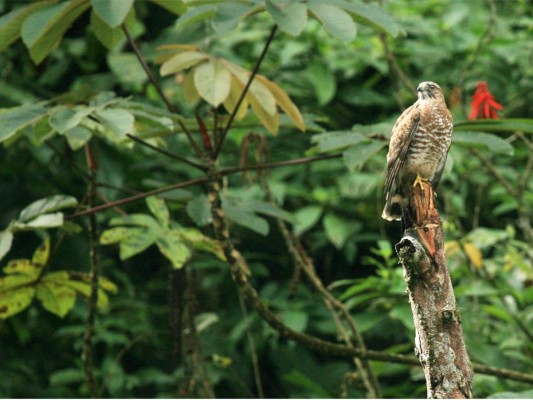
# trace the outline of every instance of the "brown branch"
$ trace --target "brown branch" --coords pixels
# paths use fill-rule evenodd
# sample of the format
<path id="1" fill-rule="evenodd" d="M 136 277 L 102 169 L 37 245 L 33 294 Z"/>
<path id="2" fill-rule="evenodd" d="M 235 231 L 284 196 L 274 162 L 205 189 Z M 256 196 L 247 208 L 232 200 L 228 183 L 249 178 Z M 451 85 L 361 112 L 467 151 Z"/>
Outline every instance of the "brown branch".
<path id="1" fill-rule="evenodd" d="M 161 148 L 157 147 L 138 137 L 132 134 L 128 133 L 127 136 L 131 139 L 140 144 L 162 154 L 168 157 L 187 164 L 203 171 L 207 170 L 205 166 L 175 154 L 171 152 Z"/>
<path id="2" fill-rule="evenodd" d="M 95 328 L 95 321 L 98 296 L 99 265 L 98 254 L 98 237 L 96 217 L 95 214 L 91 214 L 89 218 L 90 269 L 90 293 L 88 301 L 88 313 L 85 332 L 83 338 L 82 355 L 81 355 L 85 380 L 92 398 L 98 398 L 98 389 L 95 378 L 93 369 L 92 344 Z M 88 144 L 85 146 L 87 162 L 89 171 L 89 183 L 87 196 L 88 206 L 93 207 L 96 200 L 96 184 L 95 186 L 97 168 L 94 156 Z"/>
<path id="3" fill-rule="evenodd" d="M 215 149 L 213 153 L 213 159 L 217 159 L 226 136 L 231 127 L 234 120 L 241 104 L 245 97 L 267 53 L 269 47 L 272 41 L 274 36 L 277 29 L 277 25 L 274 25 L 271 30 L 270 34 L 266 41 L 263 49 L 247 82 L 232 113 L 231 114 L 224 130 L 221 134 L 220 139 L 216 144 Z"/>
<path id="4" fill-rule="evenodd" d="M 202 184 L 207 182 L 207 178 L 203 177 L 188 180 L 180 183 L 167 186 L 150 191 L 136 194 L 132 196 L 117 200 L 116 201 L 101 205 L 66 216 L 67 219 L 72 219 L 102 211 L 106 209 L 116 207 L 154 195 L 198 184 Z M 335 154 L 330 154 L 283 161 L 243 167 L 231 167 L 217 171 L 217 174 L 224 175 L 250 170 L 254 170 L 279 167 L 299 165 L 328 159 L 339 158 L 343 156 L 340 152 Z"/>
<path id="5" fill-rule="evenodd" d="M 444 244 L 440 218 L 434 203 L 434 193 L 430 182 L 426 181 L 413 187 L 408 208 L 404 212 L 404 223 L 406 227 L 402 240 L 396 245 L 396 251 L 403 268 L 416 331 L 415 351 L 425 372 L 428 398 L 472 398 L 472 369 L 465 345 L 460 321 L 444 251 Z"/>
<path id="6" fill-rule="evenodd" d="M 121 27 L 126 37 L 128 42 L 132 48 L 138 60 L 150 81 L 155 88 L 160 97 L 163 101 L 170 112 L 176 114 L 177 112 L 176 108 L 172 105 L 167 97 L 164 93 L 161 86 L 157 81 L 151 70 L 147 64 L 139 49 L 125 24 L 122 24 Z M 181 119 L 176 120 L 183 131 L 185 133 L 197 156 L 201 157 L 202 152 L 198 144 L 194 141 L 190 132 L 185 125 Z"/>

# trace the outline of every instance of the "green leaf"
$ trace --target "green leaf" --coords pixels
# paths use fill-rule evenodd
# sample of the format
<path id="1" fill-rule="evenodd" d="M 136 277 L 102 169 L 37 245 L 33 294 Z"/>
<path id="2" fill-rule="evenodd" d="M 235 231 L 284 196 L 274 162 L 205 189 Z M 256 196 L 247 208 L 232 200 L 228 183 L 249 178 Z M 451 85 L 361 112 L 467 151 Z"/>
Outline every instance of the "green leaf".
<path id="1" fill-rule="evenodd" d="M 61 134 L 75 127 L 86 117 L 94 110 L 92 107 L 78 107 L 75 109 L 63 106 L 60 106 L 53 109 L 48 112 L 49 116 L 49 125 L 56 130 Z"/>
<path id="2" fill-rule="evenodd" d="M 325 152 L 342 149 L 346 147 L 351 146 L 357 144 L 366 139 L 363 134 L 350 131 L 332 131 L 312 136 L 311 142 L 317 144 L 319 152 Z"/>
<path id="3" fill-rule="evenodd" d="M 212 20 L 212 26 L 219 36 L 227 34 L 236 27 L 241 19 L 259 7 L 240 3 L 231 3 L 222 3 L 217 5 L 215 14 Z"/>
<path id="4" fill-rule="evenodd" d="M 76 292 L 71 288 L 60 285 L 51 281 L 48 276 L 45 276 L 39 283 L 36 288 L 36 296 L 41 302 L 44 308 L 48 311 L 62 318 L 71 311 L 74 306 L 76 298 Z"/>
<path id="5" fill-rule="evenodd" d="M 132 114 L 128 111 L 123 109 L 102 109 L 104 110 L 99 110 L 94 113 L 95 117 L 105 126 L 121 137 L 125 136 L 128 133 L 133 133 L 134 125 L 134 118 Z"/>
<path id="6" fill-rule="evenodd" d="M 227 199 L 223 199 L 223 209 L 226 215 L 229 219 L 235 223 L 247 228 L 261 235 L 266 236 L 269 231 L 269 227 L 268 222 L 264 219 L 256 215 L 249 211 L 244 209 L 238 204 Z"/>
<path id="7" fill-rule="evenodd" d="M 314 15 L 324 26 L 324 27 L 330 34 L 344 42 L 347 43 L 355 39 L 356 33 L 356 26 L 350 15 L 340 8 L 326 3 L 320 0 L 309 0 L 308 5 L 309 9 Z"/>
<path id="8" fill-rule="evenodd" d="M 92 132 L 87 128 L 80 126 L 71 129 L 65 132 L 64 135 L 70 148 L 75 151 L 79 149 L 89 142 L 92 137 Z"/>
<path id="9" fill-rule="evenodd" d="M 40 215 L 53 212 L 61 209 L 75 207 L 78 203 L 76 199 L 72 196 L 60 195 L 54 195 L 36 201 L 32 203 L 26 207 L 22 210 L 19 217 L 19 221 L 26 222 Z"/>
<path id="10" fill-rule="evenodd" d="M 121 27 L 119 26 L 112 28 L 103 20 L 102 20 L 94 10 L 91 13 L 90 22 L 90 26 L 97 39 L 108 49 L 111 50 L 115 49 L 118 44 L 126 38 Z M 132 6 L 124 22 L 127 28 L 132 29 L 135 23 L 135 10 Z"/>
<path id="11" fill-rule="evenodd" d="M 109 67 L 122 84 L 129 85 L 139 85 L 144 83 L 148 79 L 145 72 L 139 63 L 134 53 L 117 53 L 113 52 L 108 54 L 107 60 Z M 133 110 L 129 109 L 129 111 L 133 113 Z"/>
<path id="12" fill-rule="evenodd" d="M 208 237 L 203 234 L 198 230 L 194 228 L 185 228 L 177 230 L 184 241 L 191 247 L 197 250 L 204 251 L 215 255 L 220 259 L 224 261 L 226 260 L 223 250 L 219 242 Z"/>
<path id="13" fill-rule="evenodd" d="M 500 132 L 498 131 L 508 132 L 521 131 L 527 133 L 533 133 L 533 119 L 521 118 L 506 118 L 504 119 L 486 119 L 471 121 L 465 121 L 454 124 L 454 132 L 461 131 L 471 131 L 494 132 Z"/>
<path id="14" fill-rule="evenodd" d="M 29 277 L 33 280 L 36 280 L 39 276 L 42 270 L 42 266 L 38 267 L 32 264 L 31 260 L 25 259 L 16 259 L 14 260 L 10 260 L 7 266 L 2 271 L 6 274 L 15 274 L 24 275 Z"/>
<path id="15" fill-rule="evenodd" d="M 500 392 L 492 394 L 487 397 L 489 399 L 529 399 L 533 398 L 533 389 L 517 392 Z"/>
<path id="16" fill-rule="evenodd" d="M 128 215 L 114 218 L 110 221 L 110 225 L 114 226 L 121 225 L 130 225 L 143 227 L 156 232 L 158 232 L 162 229 L 158 223 L 152 216 L 144 214 L 130 214 Z"/>
<path id="17" fill-rule="evenodd" d="M 134 3 L 134 0 L 91 0 L 91 5 L 94 11 L 109 27 L 113 28 L 119 26 L 123 22 L 130 11 Z"/>
<path id="18" fill-rule="evenodd" d="M 342 0 L 332 0 L 331 3 L 340 7 L 351 14 L 354 20 L 362 24 L 370 26 L 381 31 L 389 34 L 395 38 L 401 31 L 400 27 L 392 16 L 384 11 L 384 10 L 371 4 L 367 4 L 357 1 L 358 2 Z"/>
<path id="19" fill-rule="evenodd" d="M 325 62 L 316 58 L 307 69 L 306 74 L 314 89 L 320 105 L 324 105 L 330 102 L 334 96 L 336 91 L 336 81 L 333 73 Z"/>
<path id="20" fill-rule="evenodd" d="M 50 228 L 54 228 L 62 226 L 64 222 L 64 217 L 62 212 L 58 212 L 56 213 L 42 214 L 27 222 L 22 222 L 16 221 L 12 226 L 12 231 L 21 230 L 36 230 Z"/>
<path id="21" fill-rule="evenodd" d="M 83 12 L 89 8 L 89 3 L 85 0 L 72 0 L 67 2 L 61 3 L 38 11 L 29 16 L 22 25 L 21 36 L 24 43 L 29 50 L 32 60 L 38 65 L 60 42 L 65 32 L 70 26 Z"/>
<path id="22" fill-rule="evenodd" d="M 214 16 L 216 11 L 216 4 L 209 4 L 195 7 L 190 7 L 178 20 L 177 24 L 175 25 L 175 29 L 183 28 L 193 23 L 201 21 L 210 18 Z"/>
<path id="23" fill-rule="evenodd" d="M 35 295 L 35 288 L 32 286 L 23 286 L 32 283 L 31 278 L 21 275 L 16 276 L 11 276 L 0 278 L 0 319 L 6 319 L 26 309 L 31 303 Z M 9 285 L 5 282 L 13 281 L 16 277 L 19 284 L 8 289 L 3 288 Z"/>
<path id="24" fill-rule="evenodd" d="M 32 264 L 35 266 L 39 268 L 43 268 L 47 263 L 49 258 L 50 252 L 50 239 L 47 239 L 43 241 L 43 242 L 35 251 L 32 258 Z"/>
<path id="25" fill-rule="evenodd" d="M 298 332 L 303 332 L 307 328 L 308 322 L 309 317 L 307 313 L 302 311 L 293 310 L 283 311 L 282 318 L 283 322 L 290 328 Z"/>
<path id="26" fill-rule="evenodd" d="M 4 141 L 12 137 L 19 130 L 38 121 L 46 115 L 46 109 L 42 106 L 38 104 L 29 104 L 24 106 L 8 109 L 0 113 L 0 125 L 2 128 L 0 131 L 0 142 Z"/>
<path id="27" fill-rule="evenodd" d="M 254 212 L 271 216 L 291 223 L 295 223 L 296 221 L 295 217 L 290 213 L 282 209 L 267 202 L 256 200 L 252 200 L 246 203 L 242 202 L 235 202 L 241 207 L 247 210 Z"/>
<path id="28" fill-rule="evenodd" d="M 13 239 L 13 233 L 10 231 L 6 229 L 6 230 L 0 232 L 0 260 L 2 260 L 7 253 L 8 253 L 11 248 Z"/>
<path id="29" fill-rule="evenodd" d="M 307 22 L 307 8 L 305 4 L 296 2 L 291 3 L 289 2 L 276 2 L 272 0 L 267 0 L 266 5 L 267 10 L 281 30 L 291 35 L 296 36 L 302 32 Z"/>
<path id="30" fill-rule="evenodd" d="M 350 235 L 361 230 L 361 224 L 358 222 L 349 222 L 347 219 L 341 218 L 336 215 L 332 213 L 327 213 L 323 220 L 323 223 L 326 235 L 329 240 L 335 247 L 339 249 L 343 247 L 346 241 Z"/>
<path id="31" fill-rule="evenodd" d="M 187 213 L 192 220 L 199 226 L 204 226 L 210 223 L 212 219 L 211 214 L 210 204 L 208 199 L 206 195 L 201 195 L 191 199 L 187 204 L 186 209 Z"/>
<path id="32" fill-rule="evenodd" d="M 184 4 L 182 0 L 150 0 L 154 3 L 160 6 L 177 15 L 180 15 L 186 12 L 187 8 L 185 4 Z"/>
<path id="33" fill-rule="evenodd" d="M 21 26 L 26 18 L 33 13 L 42 8 L 57 2 L 57 0 L 51 0 L 47 1 L 42 1 L 33 3 L 16 9 L 5 15 L 0 18 L 0 51 L 2 51 L 8 47 L 20 37 Z"/>
<path id="34" fill-rule="evenodd" d="M 63 369 L 56 371 L 51 374 L 49 379 L 50 385 L 55 386 L 64 386 L 72 384 L 81 383 L 84 381 L 84 374 L 82 370 L 78 368 L 66 368 L 68 369 Z"/>
<path id="35" fill-rule="evenodd" d="M 465 131 L 461 131 L 459 132 L 454 132 L 452 139 L 452 143 L 462 145 L 469 147 L 485 147 L 490 151 L 497 154 L 502 154 L 510 156 L 514 155 L 514 148 L 509 142 L 495 135 L 483 132 Z"/>
<path id="36" fill-rule="evenodd" d="M 297 211 L 294 215 L 297 222 L 294 227 L 294 231 L 297 236 L 312 228 L 319 220 L 323 210 L 321 206 L 317 205 L 311 205 L 303 208 Z"/>
<path id="37" fill-rule="evenodd" d="M 133 256 L 142 252 L 155 243 L 157 237 L 154 231 L 141 228 L 129 228 L 127 237 L 120 241 L 120 259 L 123 260 L 133 257 Z"/>
<path id="38" fill-rule="evenodd" d="M 213 58 L 203 63 L 196 68 L 194 74 L 194 82 L 197 90 L 201 97 L 214 107 L 218 107 L 228 96 L 230 91 L 230 84 L 231 76 L 229 72 L 221 62 Z"/>
<path id="39" fill-rule="evenodd" d="M 179 232 L 171 229 L 168 233 L 157 238 L 156 243 L 161 252 L 165 257 L 171 261 L 173 268 L 178 269 L 182 268 L 185 263 L 190 259 L 191 253 L 188 247 L 184 244 L 181 236 Z"/>
<path id="40" fill-rule="evenodd" d="M 150 196 L 146 198 L 146 202 L 150 211 L 156 218 L 164 228 L 168 228 L 170 219 L 170 213 L 168 208 L 164 200 L 156 196 Z"/>
<path id="41" fill-rule="evenodd" d="M 172 57 L 163 63 L 161 67 L 160 72 L 161 76 L 166 76 L 171 74 L 175 74 L 193 66 L 205 60 L 210 58 L 207 54 L 196 51 L 184 51 Z"/>
<path id="42" fill-rule="evenodd" d="M 346 165 L 349 170 L 353 171 L 362 167 L 365 163 L 379 152 L 387 143 L 383 141 L 373 140 L 372 141 L 359 143 L 351 147 L 343 153 L 343 159 Z"/>

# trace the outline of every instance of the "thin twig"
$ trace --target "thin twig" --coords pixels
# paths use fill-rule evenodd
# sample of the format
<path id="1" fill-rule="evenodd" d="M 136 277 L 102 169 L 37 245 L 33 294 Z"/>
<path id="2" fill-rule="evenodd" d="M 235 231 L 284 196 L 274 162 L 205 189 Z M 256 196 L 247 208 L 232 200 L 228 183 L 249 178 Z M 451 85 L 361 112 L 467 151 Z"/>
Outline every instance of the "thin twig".
<path id="1" fill-rule="evenodd" d="M 127 133 L 126 136 L 140 144 L 162 154 L 170 158 L 183 162 L 200 170 L 205 171 L 206 167 L 205 166 L 180 156 L 161 148 L 159 148 L 151 144 L 144 140 L 139 137 L 129 133 Z"/>
<path id="2" fill-rule="evenodd" d="M 216 147 L 213 155 L 213 159 L 217 159 L 226 136 L 231 127 L 235 117 L 256 75 L 257 74 L 270 45 L 277 29 L 277 25 L 274 25 L 271 30 L 270 34 L 266 41 L 263 49 L 257 61 L 252 73 L 249 78 L 247 83 L 243 90 L 239 99 L 233 111 L 230 116 L 225 128 L 221 135 L 220 140 L 216 143 Z"/>
<path id="3" fill-rule="evenodd" d="M 147 64 L 139 49 L 125 24 L 122 24 L 121 27 L 127 39 L 143 69 L 147 75 L 150 81 L 153 85 L 169 111 L 172 113 L 177 113 L 176 108 L 172 105 L 167 97 L 164 93 L 161 86 L 157 81 L 151 70 Z M 178 124 L 186 135 L 196 154 L 199 158 L 202 154 L 202 151 L 198 145 L 193 139 L 191 134 L 181 119 L 177 119 Z"/>
<path id="4" fill-rule="evenodd" d="M 89 233 L 90 255 L 90 293 L 88 301 L 88 313 L 85 333 L 83 338 L 82 357 L 85 380 L 92 398 L 98 398 L 98 389 L 94 375 L 93 367 L 92 348 L 92 340 L 94 335 L 96 311 L 98 296 L 98 278 L 99 271 L 98 262 L 98 236 L 96 218 L 95 214 L 89 215 Z M 89 172 L 89 182 L 87 198 L 89 207 L 93 207 L 96 201 L 96 188 L 95 184 L 97 167 L 95 161 L 94 156 L 88 144 L 86 144 L 86 155 Z"/>
<path id="5" fill-rule="evenodd" d="M 167 186 L 150 191 L 141 193 L 112 202 L 74 213 L 65 217 L 68 219 L 72 219 L 104 210 L 110 208 L 122 205 L 151 196 L 178 189 L 198 184 L 202 184 L 207 182 L 207 178 L 203 177 L 188 180 L 180 183 Z M 224 175 L 250 170 L 254 170 L 287 166 L 291 166 L 309 163 L 324 160 L 343 157 L 341 153 L 336 153 L 334 154 L 330 154 L 283 161 L 256 165 L 243 167 L 231 167 L 217 171 L 217 174 Z"/>
<path id="6" fill-rule="evenodd" d="M 250 325 L 248 324 L 249 320 L 249 316 L 247 310 L 246 304 L 244 301 L 242 294 L 238 290 L 238 295 L 240 307 L 245 321 L 247 338 L 249 344 L 252 360 L 252 364 L 254 376 L 257 392 L 259 398 L 265 398 L 264 391 L 262 383 L 257 352 L 255 344 Z"/>

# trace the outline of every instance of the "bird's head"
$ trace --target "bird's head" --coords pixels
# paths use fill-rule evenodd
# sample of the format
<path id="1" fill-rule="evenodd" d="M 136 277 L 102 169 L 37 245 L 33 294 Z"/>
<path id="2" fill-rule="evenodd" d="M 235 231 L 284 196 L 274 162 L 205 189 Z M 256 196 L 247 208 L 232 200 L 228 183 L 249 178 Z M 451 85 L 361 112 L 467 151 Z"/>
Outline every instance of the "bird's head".
<path id="1" fill-rule="evenodd" d="M 422 82 L 418 85 L 417 90 L 418 94 L 418 98 L 422 100 L 435 99 L 444 99 L 443 95 L 442 90 L 439 85 L 435 83 L 430 81 L 425 81 L 427 82 Z"/>

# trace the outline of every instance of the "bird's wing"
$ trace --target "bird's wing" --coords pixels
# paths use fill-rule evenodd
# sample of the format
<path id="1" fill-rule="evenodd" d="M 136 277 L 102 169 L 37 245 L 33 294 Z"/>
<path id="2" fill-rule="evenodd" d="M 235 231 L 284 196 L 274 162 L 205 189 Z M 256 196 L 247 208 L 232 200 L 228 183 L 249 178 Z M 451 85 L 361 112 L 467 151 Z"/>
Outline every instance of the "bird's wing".
<path id="1" fill-rule="evenodd" d="M 389 193 L 394 185 L 401 169 L 405 163 L 411 143 L 414 137 L 420 123 L 420 112 L 417 102 L 403 112 L 396 122 L 392 130 L 392 135 L 387 160 L 387 178 L 385 188 L 385 193 Z"/>

